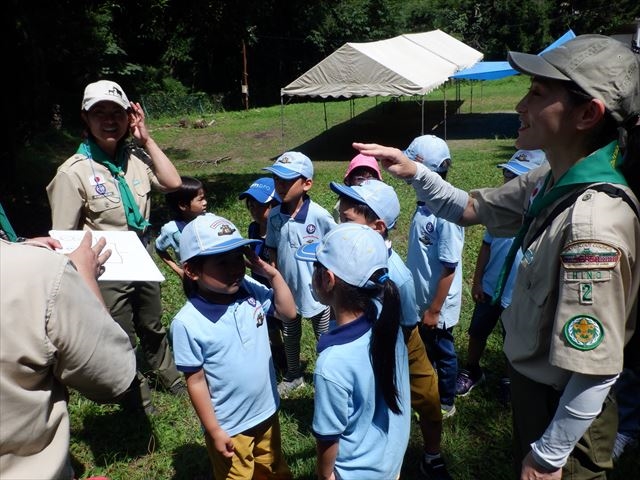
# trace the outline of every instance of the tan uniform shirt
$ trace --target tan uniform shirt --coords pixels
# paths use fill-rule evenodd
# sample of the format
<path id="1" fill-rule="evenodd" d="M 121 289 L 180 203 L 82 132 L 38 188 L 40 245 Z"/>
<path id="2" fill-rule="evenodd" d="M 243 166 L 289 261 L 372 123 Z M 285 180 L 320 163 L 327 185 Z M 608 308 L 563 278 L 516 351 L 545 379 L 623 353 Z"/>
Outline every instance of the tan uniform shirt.
<path id="1" fill-rule="evenodd" d="M 71 479 L 72 473 L 69 462 L 69 441 L 70 437 L 66 385 L 95 400 L 108 400 L 123 393 L 132 382 L 136 369 L 135 356 L 127 336 L 88 288 L 66 256 L 47 249 L 26 244 L 14 244 L 0 240 L 0 366 L 0 478 L 15 479 Z"/>
<path id="2" fill-rule="evenodd" d="M 535 381 L 561 389 L 565 386 L 571 372 L 599 375 L 617 374 L 622 370 L 624 345 L 628 342 L 635 327 L 638 289 L 640 278 L 640 224 L 633 210 L 620 198 L 614 198 L 602 192 L 587 190 L 574 204 L 559 215 L 525 251 L 518 270 L 511 306 L 502 314 L 506 332 L 504 348 L 507 358 L 517 371 Z M 550 167 L 544 166 L 495 189 L 482 189 L 471 192 L 480 220 L 493 235 L 514 236 L 522 221 L 522 214 L 529 205 L 533 193 L 542 186 L 542 180 Z M 531 225 L 524 243 L 536 232 L 560 200 L 541 212 Z M 630 197 L 636 200 L 631 191 L 625 188 Z"/>
<path id="3" fill-rule="evenodd" d="M 106 167 L 81 154 L 75 154 L 64 162 L 58 169 L 56 175 L 46 188 L 52 212 L 52 229 L 69 230 L 128 230 L 124 209 L 120 196 L 118 185 Z M 159 188 L 159 183 L 150 166 L 134 155 L 129 156 L 125 178 L 141 213 L 148 221 L 150 213 L 150 192 L 152 187 Z"/>

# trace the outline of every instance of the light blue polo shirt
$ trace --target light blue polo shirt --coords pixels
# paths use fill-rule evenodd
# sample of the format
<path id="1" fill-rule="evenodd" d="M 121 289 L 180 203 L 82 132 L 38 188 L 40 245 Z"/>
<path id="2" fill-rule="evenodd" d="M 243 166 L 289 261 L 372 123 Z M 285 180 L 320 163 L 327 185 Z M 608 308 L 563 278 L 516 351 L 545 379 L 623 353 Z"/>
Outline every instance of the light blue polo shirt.
<path id="1" fill-rule="evenodd" d="M 419 321 L 418 311 L 417 306 L 415 288 L 412 275 L 402 259 L 393 249 L 389 249 L 390 254 L 388 261 L 389 278 L 395 283 L 398 289 L 400 297 L 402 314 L 400 321 L 401 326 L 413 328 Z"/>
<path id="2" fill-rule="evenodd" d="M 464 231 L 462 227 L 433 215 L 426 206 L 418 204 L 410 226 L 407 259 L 407 266 L 412 273 L 416 291 L 416 299 L 420 316 L 428 308 L 432 301 L 444 266 L 455 269 L 455 276 L 441 310 L 438 328 L 446 329 L 452 327 L 458 323 L 461 308 L 462 290 L 462 253 L 464 242 Z"/>
<path id="3" fill-rule="evenodd" d="M 408 355 L 401 330 L 396 337 L 396 372 L 401 414 L 393 414 L 387 406 L 380 391 L 376 387 L 369 352 L 372 321 L 363 315 L 351 323 L 338 327 L 323 335 L 318 342 L 318 355 L 314 375 L 314 414 L 312 428 L 316 439 L 339 442 L 335 470 L 341 480 L 388 480 L 398 478 L 409 439 L 411 413 L 408 362 Z"/>
<path id="4" fill-rule="evenodd" d="M 313 298 L 311 284 L 314 263 L 295 260 L 295 253 L 303 244 L 319 242 L 336 224 L 329 212 L 306 196 L 304 202 L 295 217 L 281 212 L 281 205 L 274 206 L 269 213 L 265 243 L 267 247 L 276 249 L 278 261 L 277 267 L 291 290 L 298 310 L 301 315 L 307 318 L 317 315 L 328 308 Z"/>
<path id="5" fill-rule="evenodd" d="M 482 285 L 483 291 L 491 297 L 494 293 L 503 264 L 515 237 L 494 237 L 485 231 L 483 238 L 483 242 L 489 245 L 490 251 L 490 255 L 484 270 L 482 278 Z M 510 305 L 518 267 L 521 262 L 523 254 L 520 248 L 517 253 L 504 289 L 501 299 L 501 307 L 506 308 Z"/>
<path id="6" fill-rule="evenodd" d="M 220 426 L 231 436 L 244 432 L 271 417 L 277 410 L 279 402 L 275 372 L 271 356 L 266 317 L 272 313 L 272 290 L 246 275 L 242 285 L 245 294 L 230 305 L 212 304 L 197 296 L 189 299 L 170 324 L 170 334 L 175 362 L 178 370 L 187 373 L 204 369 L 211 399 Z"/>
<path id="7" fill-rule="evenodd" d="M 163 225 L 158 236 L 155 241 L 155 246 L 157 250 L 165 252 L 171 247 L 174 251 L 176 256 L 179 258 L 179 249 L 181 233 L 187 223 L 183 221 L 176 221 L 172 220 Z"/>

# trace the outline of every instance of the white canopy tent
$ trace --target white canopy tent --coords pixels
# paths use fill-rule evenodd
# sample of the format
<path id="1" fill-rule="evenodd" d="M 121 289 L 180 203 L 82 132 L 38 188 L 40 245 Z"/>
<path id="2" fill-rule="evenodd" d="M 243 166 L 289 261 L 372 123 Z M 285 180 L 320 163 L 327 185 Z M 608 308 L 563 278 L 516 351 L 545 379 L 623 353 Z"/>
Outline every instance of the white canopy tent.
<path id="1" fill-rule="evenodd" d="M 306 72 L 281 90 L 281 103 L 284 108 L 284 96 L 303 96 L 327 98 L 374 96 L 408 96 L 425 95 L 444 83 L 455 73 L 473 65 L 482 59 L 483 54 L 440 30 L 434 30 L 429 32 L 402 35 L 385 40 L 363 43 L 347 43 Z"/>

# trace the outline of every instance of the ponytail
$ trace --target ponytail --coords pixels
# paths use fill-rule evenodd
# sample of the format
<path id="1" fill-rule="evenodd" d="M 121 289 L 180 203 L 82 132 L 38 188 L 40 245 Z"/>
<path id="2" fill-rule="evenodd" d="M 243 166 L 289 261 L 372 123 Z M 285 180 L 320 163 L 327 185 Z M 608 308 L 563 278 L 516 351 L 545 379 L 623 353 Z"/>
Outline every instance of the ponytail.
<path id="1" fill-rule="evenodd" d="M 390 410 L 396 414 L 401 413 L 396 375 L 396 349 L 397 337 L 400 331 L 399 325 L 400 311 L 400 297 L 396 284 L 390 280 L 386 271 L 379 271 L 371 278 L 381 287 L 382 309 L 378 318 L 373 324 L 370 348 L 370 353 L 375 379 Z"/>
<path id="2" fill-rule="evenodd" d="M 335 293 L 337 302 L 353 311 L 360 311 L 373 321 L 369 350 L 376 386 L 380 390 L 387 405 L 392 412 L 396 414 L 401 413 L 396 377 L 396 350 L 397 338 L 401 331 L 399 322 L 400 314 L 400 297 L 396 284 L 388 277 L 387 268 L 376 271 L 370 278 L 370 283 L 374 284 L 374 288 L 366 288 L 353 286 L 336 277 L 337 286 Z"/>

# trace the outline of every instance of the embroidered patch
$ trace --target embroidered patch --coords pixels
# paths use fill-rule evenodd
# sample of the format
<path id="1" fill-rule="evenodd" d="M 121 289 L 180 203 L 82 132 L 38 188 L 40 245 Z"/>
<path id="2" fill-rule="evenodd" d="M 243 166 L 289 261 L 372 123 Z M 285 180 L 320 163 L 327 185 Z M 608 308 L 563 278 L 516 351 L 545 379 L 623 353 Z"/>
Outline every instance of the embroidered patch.
<path id="1" fill-rule="evenodd" d="M 567 245 L 560 254 L 561 261 L 564 268 L 569 270 L 576 269 L 584 270 L 587 269 L 611 269 L 616 266 L 620 258 L 620 251 L 616 248 L 610 245 L 600 242 L 593 242 L 579 241 Z"/>
<path id="2" fill-rule="evenodd" d="M 96 175 L 91 175 L 88 177 L 90 185 L 94 186 L 106 183 L 106 182 L 105 178 L 98 174 L 94 174 Z"/>
<path id="3" fill-rule="evenodd" d="M 588 305 L 593 304 L 593 284 L 590 282 L 579 283 L 579 303 L 584 305 Z"/>
<path id="4" fill-rule="evenodd" d="M 612 272 L 609 270 L 565 270 L 564 275 L 565 281 L 570 282 L 579 282 L 584 281 L 599 282 L 603 282 L 611 280 L 612 276 Z"/>
<path id="5" fill-rule="evenodd" d="M 604 331 L 600 322 L 594 317 L 586 315 L 579 315 L 573 317 L 566 322 L 563 329 L 564 337 L 569 344 L 576 349 L 586 351 L 595 349 L 602 341 L 604 337 Z"/>

